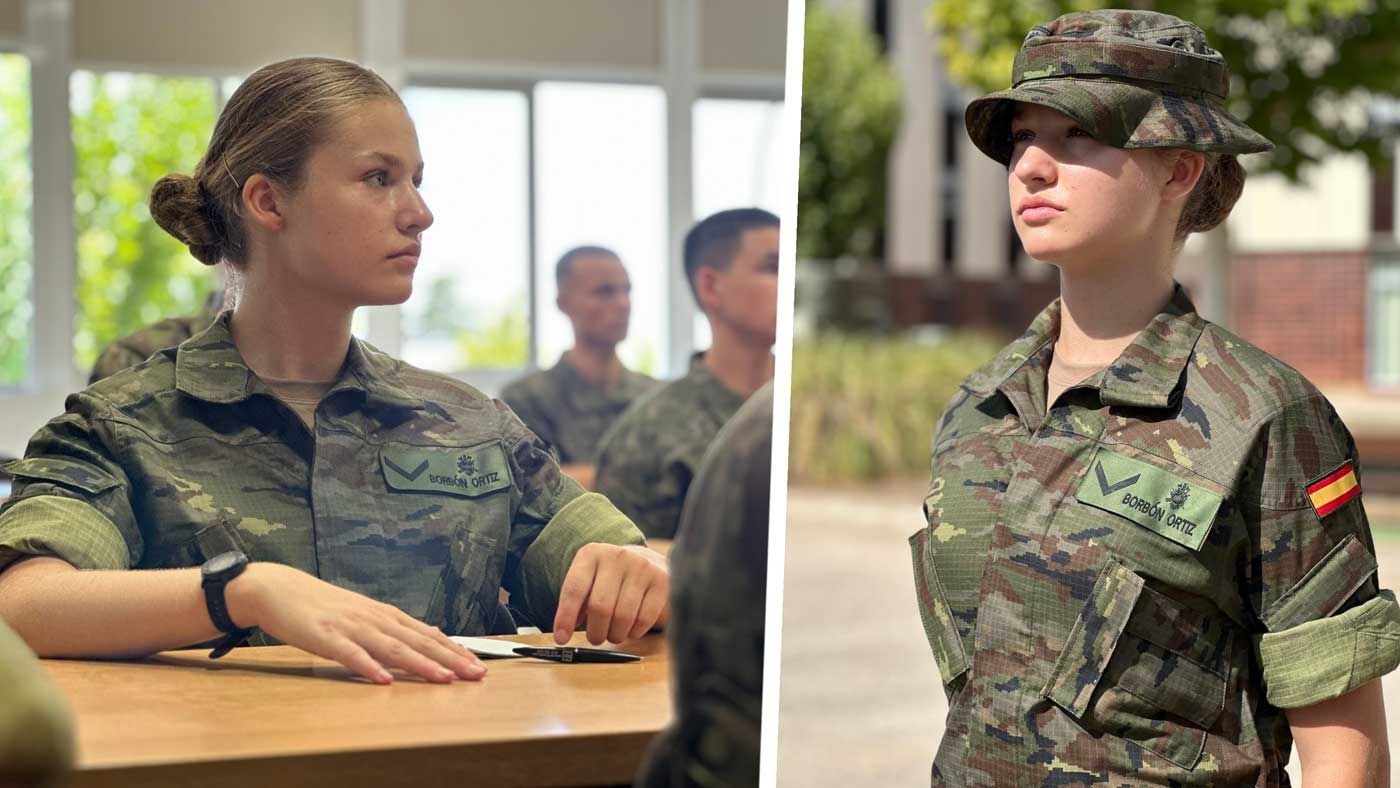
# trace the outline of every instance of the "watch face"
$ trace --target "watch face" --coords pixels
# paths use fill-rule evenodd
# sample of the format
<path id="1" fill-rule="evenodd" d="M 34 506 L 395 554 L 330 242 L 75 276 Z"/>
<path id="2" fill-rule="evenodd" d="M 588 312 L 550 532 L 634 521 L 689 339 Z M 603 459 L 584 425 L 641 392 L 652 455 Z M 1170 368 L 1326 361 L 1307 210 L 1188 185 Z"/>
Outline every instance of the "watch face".
<path id="1" fill-rule="evenodd" d="M 242 558 L 241 554 L 234 552 L 227 552 L 214 557 L 207 562 L 204 567 L 204 575 L 216 575 L 228 571 L 239 563 Z"/>

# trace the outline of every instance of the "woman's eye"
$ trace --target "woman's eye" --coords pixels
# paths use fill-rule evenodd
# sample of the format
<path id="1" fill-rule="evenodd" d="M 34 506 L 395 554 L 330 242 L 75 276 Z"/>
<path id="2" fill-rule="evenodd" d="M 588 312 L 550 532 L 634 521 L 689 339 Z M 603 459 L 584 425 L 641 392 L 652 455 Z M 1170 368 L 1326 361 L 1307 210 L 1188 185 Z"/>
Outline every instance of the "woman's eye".
<path id="1" fill-rule="evenodd" d="M 366 180 L 376 184 L 376 185 L 383 186 L 387 185 L 387 173 L 380 171 L 369 174 Z"/>
<path id="2" fill-rule="evenodd" d="M 1034 133 L 1028 129 L 1022 129 L 1013 131 L 1010 138 L 1012 143 L 1017 143 L 1027 141 L 1034 138 Z"/>
<path id="3" fill-rule="evenodd" d="M 1093 136 L 1083 129 L 1079 127 L 1072 127 L 1069 131 L 1068 136 L 1079 136 L 1089 137 Z"/>

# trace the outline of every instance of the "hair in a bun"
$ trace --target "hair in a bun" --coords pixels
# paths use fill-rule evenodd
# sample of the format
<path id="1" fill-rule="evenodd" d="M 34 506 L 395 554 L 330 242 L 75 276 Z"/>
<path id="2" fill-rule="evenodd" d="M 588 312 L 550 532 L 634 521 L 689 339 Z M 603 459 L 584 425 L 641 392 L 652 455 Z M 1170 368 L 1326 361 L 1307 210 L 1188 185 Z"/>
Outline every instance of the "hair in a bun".
<path id="1" fill-rule="evenodd" d="M 392 87 L 374 72 L 355 63 L 330 58 L 306 57 L 280 61 L 259 69 L 242 82 L 220 114 L 206 152 L 191 176 L 172 174 L 159 179 L 150 191 L 150 214 L 163 229 L 188 246 L 195 259 L 210 265 L 225 261 L 236 267 L 246 262 L 246 231 L 241 217 L 242 189 L 249 176 L 260 173 L 291 191 L 300 187 L 306 163 L 316 146 L 324 140 L 333 122 L 365 101 L 380 99 L 402 102 Z"/>
<path id="2" fill-rule="evenodd" d="M 213 265 L 221 262 L 222 252 L 218 231 L 212 225 L 207 208 L 207 200 L 197 180 L 179 173 L 163 176 L 154 186 L 151 193 L 149 207 L 152 218 L 166 231 L 189 247 L 191 254 L 202 263 Z"/>

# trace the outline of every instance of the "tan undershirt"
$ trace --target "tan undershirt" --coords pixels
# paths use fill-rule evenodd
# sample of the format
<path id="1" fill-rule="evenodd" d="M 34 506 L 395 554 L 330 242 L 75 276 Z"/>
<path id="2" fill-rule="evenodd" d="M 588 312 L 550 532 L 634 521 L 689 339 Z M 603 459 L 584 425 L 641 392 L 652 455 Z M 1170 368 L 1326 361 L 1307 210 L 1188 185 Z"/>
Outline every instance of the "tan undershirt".
<path id="1" fill-rule="evenodd" d="M 334 384 L 336 379 L 321 381 L 304 381 L 282 380 L 259 376 L 261 380 L 277 398 L 289 406 L 301 419 L 308 428 L 314 432 L 315 426 L 315 411 L 321 400 Z"/>
<path id="2" fill-rule="evenodd" d="M 1047 412 L 1061 393 L 1094 375 L 1107 366 L 1092 363 L 1086 364 L 1076 364 L 1064 361 L 1059 354 L 1053 354 L 1047 373 L 1047 391 L 1046 408 Z"/>

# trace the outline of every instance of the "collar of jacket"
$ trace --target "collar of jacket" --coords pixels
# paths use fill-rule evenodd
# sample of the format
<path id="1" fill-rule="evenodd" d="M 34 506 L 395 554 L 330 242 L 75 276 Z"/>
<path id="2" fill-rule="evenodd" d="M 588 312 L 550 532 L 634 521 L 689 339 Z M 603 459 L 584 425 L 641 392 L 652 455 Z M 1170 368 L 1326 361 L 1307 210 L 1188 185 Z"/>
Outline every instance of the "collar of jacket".
<path id="1" fill-rule="evenodd" d="M 1147 325 L 1124 351 L 1095 379 L 1101 380 L 1100 397 L 1105 405 L 1150 408 L 1171 408 L 1179 399 L 1183 373 L 1206 323 L 1198 314 L 1186 290 L 1177 282 L 1170 301 Z M 988 397 L 1000 389 L 1030 359 L 1054 342 L 1059 330 L 1061 301 L 1057 298 L 1038 315 L 1024 334 L 1005 348 L 990 364 L 968 381 L 967 389 L 980 397 Z"/>
<path id="2" fill-rule="evenodd" d="M 207 329 L 181 344 L 176 351 L 175 386 L 180 392 L 205 402 L 227 404 L 240 402 L 267 389 L 247 365 L 234 344 L 229 323 L 232 311 L 224 311 Z M 327 393 L 327 397 L 346 390 L 361 391 L 368 402 L 379 405 L 420 410 L 425 405 L 407 389 L 398 373 L 403 363 L 390 357 L 357 338 L 352 336 L 345 365 L 337 381 Z"/>
<path id="3" fill-rule="evenodd" d="M 722 422 L 727 421 L 746 399 L 738 393 L 730 389 L 719 380 L 705 363 L 705 351 L 692 353 L 686 377 L 691 382 L 705 407 Z"/>

